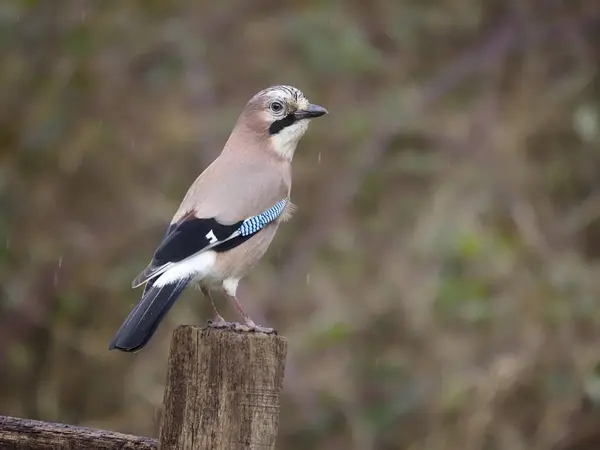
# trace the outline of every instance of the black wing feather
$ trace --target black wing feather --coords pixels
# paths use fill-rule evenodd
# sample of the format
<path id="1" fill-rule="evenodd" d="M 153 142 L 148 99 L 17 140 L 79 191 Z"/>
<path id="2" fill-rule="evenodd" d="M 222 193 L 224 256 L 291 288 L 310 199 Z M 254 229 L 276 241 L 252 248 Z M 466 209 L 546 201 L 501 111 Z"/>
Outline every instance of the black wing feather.
<path id="1" fill-rule="evenodd" d="M 222 224 L 214 218 L 197 218 L 191 212 L 176 223 L 169 226 L 149 265 L 132 281 L 133 288 L 149 281 L 168 263 L 176 263 L 196 254 L 212 245 L 211 250 L 222 252 L 230 250 L 240 245 L 260 231 L 243 236 L 237 236 L 221 243 L 239 229 L 244 221 L 239 221 L 233 224 Z"/>
<path id="2" fill-rule="evenodd" d="M 214 218 L 196 218 L 195 217 L 183 221 L 176 225 L 161 243 L 155 252 L 153 258 L 152 265 L 156 266 L 160 266 L 169 262 L 173 263 L 181 261 L 203 250 L 213 243 L 210 237 L 211 231 L 217 241 L 221 241 L 227 238 L 237 231 L 242 223 L 241 221 L 231 225 L 225 225 L 220 223 Z M 219 248 L 221 244 L 212 248 L 217 251 L 225 251 Z M 237 241 L 234 237 L 233 241 Z"/>

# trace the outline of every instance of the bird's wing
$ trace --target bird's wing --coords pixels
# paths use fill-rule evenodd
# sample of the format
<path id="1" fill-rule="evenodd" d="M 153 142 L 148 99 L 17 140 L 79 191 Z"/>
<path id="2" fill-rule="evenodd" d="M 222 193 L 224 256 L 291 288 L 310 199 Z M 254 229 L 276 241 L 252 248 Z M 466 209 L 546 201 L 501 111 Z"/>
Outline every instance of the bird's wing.
<path id="1" fill-rule="evenodd" d="M 267 223 L 277 219 L 281 214 L 287 203 L 289 194 L 289 187 L 279 171 L 255 165 L 254 166 L 235 164 L 226 171 L 215 171 L 211 166 L 198 178 L 190 188 L 172 222 L 155 252 L 149 266 L 132 281 L 132 287 L 136 287 L 160 275 L 172 265 L 198 253 L 210 249 L 219 252 L 230 250 L 244 242 L 260 231 Z"/>

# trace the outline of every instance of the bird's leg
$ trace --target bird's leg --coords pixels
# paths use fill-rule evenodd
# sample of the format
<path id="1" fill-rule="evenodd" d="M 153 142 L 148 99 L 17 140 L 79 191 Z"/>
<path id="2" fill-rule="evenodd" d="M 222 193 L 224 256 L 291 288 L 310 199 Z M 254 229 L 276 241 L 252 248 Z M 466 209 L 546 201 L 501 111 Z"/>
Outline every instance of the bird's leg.
<path id="1" fill-rule="evenodd" d="M 235 326 L 233 323 L 229 323 L 225 321 L 218 311 L 211 296 L 210 289 L 206 286 L 202 284 L 200 288 L 205 297 L 209 299 L 211 305 L 214 312 L 214 318 L 208 321 L 208 326 L 212 328 L 227 328 Z"/>
<path id="2" fill-rule="evenodd" d="M 257 325 L 243 309 L 236 295 L 237 286 L 239 282 L 239 279 L 230 279 L 223 281 L 223 287 L 226 295 L 233 304 L 238 312 L 244 320 L 244 325 L 236 324 L 236 329 L 243 331 L 247 331 L 262 332 L 268 334 L 277 334 L 275 329 Z"/>

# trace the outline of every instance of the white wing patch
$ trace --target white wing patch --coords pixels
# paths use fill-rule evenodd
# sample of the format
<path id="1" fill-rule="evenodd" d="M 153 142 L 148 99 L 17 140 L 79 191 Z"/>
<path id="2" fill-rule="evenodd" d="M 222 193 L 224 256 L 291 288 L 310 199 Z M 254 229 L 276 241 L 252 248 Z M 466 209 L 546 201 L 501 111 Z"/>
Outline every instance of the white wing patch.
<path id="1" fill-rule="evenodd" d="M 179 262 L 171 264 L 168 269 L 163 272 L 156 280 L 154 286 L 158 287 L 174 283 L 185 278 L 202 278 L 209 274 L 216 260 L 217 253 L 213 251 L 206 251 L 198 253 Z"/>
<path id="2" fill-rule="evenodd" d="M 213 231 L 214 230 L 210 230 L 209 233 L 207 233 L 205 237 L 208 239 L 210 244 L 213 244 L 217 242 L 218 240 Z"/>

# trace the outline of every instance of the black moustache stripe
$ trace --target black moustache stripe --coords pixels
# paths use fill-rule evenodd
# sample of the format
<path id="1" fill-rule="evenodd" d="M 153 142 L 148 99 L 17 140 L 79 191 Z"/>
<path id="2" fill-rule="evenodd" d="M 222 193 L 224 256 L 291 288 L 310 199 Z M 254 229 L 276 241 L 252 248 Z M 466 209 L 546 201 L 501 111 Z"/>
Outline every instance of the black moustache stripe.
<path id="1" fill-rule="evenodd" d="M 293 113 L 292 113 L 279 120 L 275 121 L 270 125 L 269 130 L 270 135 L 274 135 L 278 133 L 285 128 L 292 125 L 296 122 L 296 118 Z"/>

